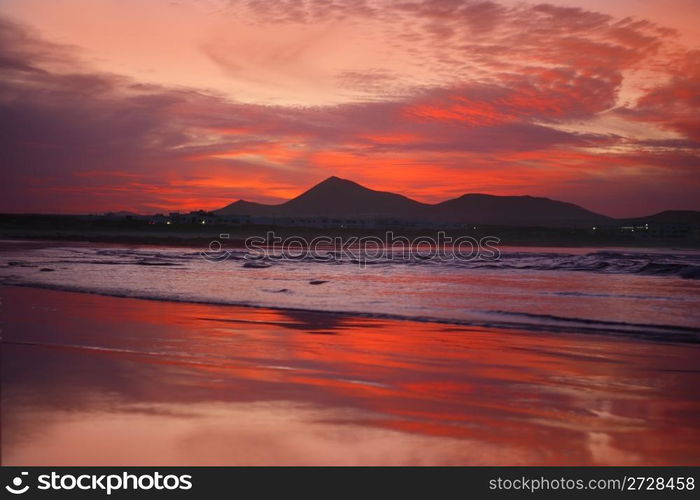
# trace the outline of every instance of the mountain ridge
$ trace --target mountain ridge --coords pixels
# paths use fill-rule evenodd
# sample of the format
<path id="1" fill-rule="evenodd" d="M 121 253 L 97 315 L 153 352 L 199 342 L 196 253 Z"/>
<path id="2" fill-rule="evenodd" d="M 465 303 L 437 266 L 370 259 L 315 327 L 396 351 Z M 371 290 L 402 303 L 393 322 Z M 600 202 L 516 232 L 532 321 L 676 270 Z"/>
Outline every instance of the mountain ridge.
<path id="1" fill-rule="evenodd" d="M 513 196 L 502 196 L 477 193 L 469 193 L 434 204 L 423 203 L 400 194 L 370 189 L 350 180 L 331 176 L 295 197 L 281 204 L 266 204 L 239 200 L 213 212 L 219 215 L 268 216 L 273 217 L 328 217 L 349 219 L 370 217 L 433 222 L 505 225 L 527 225 L 584 226 L 604 223 L 615 219 L 586 209 L 572 203 L 529 195 Z"/>

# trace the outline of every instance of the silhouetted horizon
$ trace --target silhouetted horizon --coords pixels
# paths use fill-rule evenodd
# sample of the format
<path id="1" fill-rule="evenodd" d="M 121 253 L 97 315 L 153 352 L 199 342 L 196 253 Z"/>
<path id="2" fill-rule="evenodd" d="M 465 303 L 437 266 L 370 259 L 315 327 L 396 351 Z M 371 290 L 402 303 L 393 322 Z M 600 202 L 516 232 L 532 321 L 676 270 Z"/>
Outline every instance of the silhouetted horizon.
<path id="1" fill-rule="evenodd" d="M 399 193 L 371 189 L 352 180 L 332 175 L 291 199 L 277 204 L 268 204 L 240 199 L 214 211 L 218 215 L 236 215 L 290 217 L 319 217 L 323 216 L 347 218 L 376 216 L 460 222 L 470 221 L 489 224 L 531 222 L 535 219 L 563 222 L 603 223 L 626 220 L 661 218 L 670 219 L 669 214 L 679 215 L 684 214 L 684 218 L 700 219 L 700 211 L 667 210 L 637 217 L 616 218 L 592 211 L 573 203 L 550 198 L 527 195 L 506 196 L 481 193 L 468 193 L 433 204 L 421 202 Z"/>

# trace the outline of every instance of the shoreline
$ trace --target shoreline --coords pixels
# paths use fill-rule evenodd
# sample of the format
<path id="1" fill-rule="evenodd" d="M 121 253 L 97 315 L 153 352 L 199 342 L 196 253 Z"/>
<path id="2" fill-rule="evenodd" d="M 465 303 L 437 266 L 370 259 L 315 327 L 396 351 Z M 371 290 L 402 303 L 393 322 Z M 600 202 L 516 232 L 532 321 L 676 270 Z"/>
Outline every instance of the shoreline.
<path id="1" fill-rule="evenodd" d="M 197 305 L 230 308 L 275 311 L 283 313 L 304 314 L 371 320 L 440 325 L 446 327 L 452 327 L 470 329 L 491 329 L 509 333 L 549 335 L 569 335 L 584 337 L 616 338 L 656 343 L 664 343 L 684 345 L 700 345 L 700 329 L 679 325 L 644 325 L 668 330 L 664 332 L 632 332 L 619 328 L 623 326 L 635 326 L 626 323 L 614 324 L 607 324 L 605 328 L 574 325 L 569 327 L 555 326 L 550 324 L 482 322 L 434 317 L 408 316 L 392 314 L 357 311 L 340 311 L 294 307 L 244 303 L 201 301 L 189 299 L 177 299 L 169 297 L 158 297 L 121 294 L 40 283 L 10 283 L 4 284 L 0 283 L 0 288 L 25 288 L 58 292 L 81 294 L 112 298 L 164 303 Z M 574 318 L 552 318 L 566 321 Z"/>
<path id="2" fill-rule="evenodd" d="M 215 232 L 193 236 L 190 232 L 178 233 L 153 233 L 149 234 L 126 232 L 92 232 L 86 233 L 36 232 L 10 232 L 0 230 L 0 240 L 44 242 L 49 243 L 64 243 L 68 242 L 85 243 L 160 246 L 165 247 L 200 247 L 205 251 L 211 242 L 219 239 L 219 235 L 225 232 L 233 237 L 225 240 L 225 247 L 233 249 L 244 249 L 246 238 L 264 236 L 268 230 L 273 231 L 282 238 L 293 236 L 312 238 L 316 236 L 346 237 L 376 236 L 381 233 L 370 233 L 340 232 L 336 230 L 324 232 L 310 231 L 305 228 L 273 228 L 236 234 L 231 228 L 221 227 Z M 517 240 L 505 238 L 500 240 L 499 247 L 597 248 L 605 249 L 612 248 L 699 250 L 700 241 L 686 240 L 660 240 L 618 239 L 601 241 L 596 239 L 574 240 L 557 239 L 551 240 L 527 239 Z M 395 231 L 396 236 L 418 237 L 434 235 L 427 232 L 405 232 Z M 487 234 L 474 236 L 478 239 Z"/>
<path id="3" fill-rule="evenodd" d="M 0 240 L 0 250 L 5 256 L 2 285 L 151 301 L 249 308 L 332 315 L 342 315 L 374 319 L 541 333 L 627 338 L 650 342 L 700 344 L 700 329 L 697 324 L 672 315 L 663 317 L 647 313 L 659 297 L 648 291 L 664 284 L 660 279 L 685 280 L 683 275 L 603 274 L 581 272 L 581 279 L 588 283 L 572 288 L 557 288 L 562 275 L 576 278 L 577 270 L 546 271 L 539 279 L 546 281 L 536 291 L 541 300 L 551 301 L 548 294 L 554 294 L 561 305 L 542 307 L 536 302 L 512 299 L 509 307 L 497 308 L 492 304 L 455 298 L 444 307 L 424 308 L 410 296 L 404 307 L 386 307 L 378 290 L 375 300 L 378 305 L 342 299 L 343 294 L 353 293 L 352 284 L 357 277 L 353 267 L 294 268 L 291 275 L 285 266 L 267 266 L 261 270 L 249 269 L 241 254 L 217 267 L 206 268 L 198 265 L 201 259 L 197 251 L 188 246 L 184 253 L 164 249 L 179 248 L 135 244 L 129 248 L 117 243 L 77 242 L 67 248 L 64 241 L 32 240 Z M 584 307 L 578 311 L 577 293 L 593 304 L 606 294 L 596 283 L 601 279 L 629 279 L 633 288 L 626 293 L 618 292 L 620 300 L 645 299 L 649 305 L 632 314 L 591 315 Z M 466 277 L 455 277 L 450 283 L 473 291 L 519 277 L 518 268 L 490 269 L 473 269 Z M 114 268 L 114 274 L 101 275 L 99 255 L 102 248 L 109 249 L 108 255 L 119 255 L 120 262 L 127 265 Z M 148 275 L 158 282 L 178 280 L 178 289 L 146 284 L 130 287 L 129 280 Z M 218 279 L 218 286 L 242 287 L 250 292 L 211 293 L 199 282 Z M 409 278 L 450 294 L 449 284 L 445 288 L 425 277 L 431 268 L 419 267 L 419 273 Z M 506 297 L 528 292 L 527 277 L 512 290 L 508 286 L 497 293 Z M 566 263 L 570 257 L 588 259 L 594 249 L 581 251 L 571 248 L 560 257 Z M 75 255 L 79 266 L 87 266 L 84 280 L 70 268 Z M 31 252 L 54 248 L 62 250 L 48 252 L 44 260 L 35 261 Z M 556 249 L 539 248 L 546 259 Z M 663 298 L 669 292 L 661 287 L 657 293 Z M 401 279 L 402 268 L 390 268 Z M 329 293 L 340 300 L 325 300 Z M 622 257 L 627 249 L 617 249 Z M 662 253 L 652 258 L 666 258 Z M 111 259 L 105 264 L 114 265 Z M 684 286 L 679 281 L 674 286 Z"/>

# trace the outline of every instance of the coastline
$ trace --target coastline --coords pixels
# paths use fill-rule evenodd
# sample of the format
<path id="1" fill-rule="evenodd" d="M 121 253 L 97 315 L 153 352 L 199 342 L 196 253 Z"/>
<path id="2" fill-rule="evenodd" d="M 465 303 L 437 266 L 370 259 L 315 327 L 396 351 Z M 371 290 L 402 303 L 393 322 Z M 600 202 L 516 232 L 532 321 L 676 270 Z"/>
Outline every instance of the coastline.
<path id="1" fill-rule="evenodd" d="M 65 230 L 9 229 L 0 227 L 0 240 L 26 240 L 40 242 L 83 242 L 90 243 L 179 247 L 200 247 L 206 250 L 212 241 L 218 240 L 221 233 L 229 234 L 230 238 L 225 240 L 225 247 L 235 249 L 245 248 L 245 239 L 252 236 L 264 237 L 270 230 L 283 239 L 291 236 L 311 239 L 318 236 L 347 238 L 369 236 L 385 236 L 383 231 L 323 230 L 298 227 L 262 227 L 254 229 L 245 229 L 223 226 L 209 226 L 207 230 L 195 229 L 162 228 L 158 230 L 89 230 L 69 231 Z M 689 250 L 700 249 L 700 240 L 686 239 L 638 239 L 626 237 L 604 238 L 592 237 L 584 235 L 551 237 L 539 235 L 535 228 L 532 235 L 527 235 L 525 230 L 520 229 L 515 237 L 511 234 L 503 234 L 497 231 L 480 233 L 471 235 L 452 230 L 447 233 L 453 237 L 472 236 L 478 239 L 485 236 L 497 236 L 500 240 L 499 247 L 526 247 L 581 248 L 585 247 L 602 248 L 639 248 L 680 249 Z M 413 238 L 437 235 L 436 231 L 395 230 L 394 234 Z"/>
<path id="2" fill-rule="evenodd" d="M 3 464 L 8 465 L 288 464 L 481 465 L 698 465 L 700 445 L 693 416 L 700 410 L 700 397 L 693 389 L 700 380 L 696 366 L 698 346 L 599 336 L 515 331 L 288 310 L 151 301 L 30 288 L 3 286 L 2 295 Z"/>

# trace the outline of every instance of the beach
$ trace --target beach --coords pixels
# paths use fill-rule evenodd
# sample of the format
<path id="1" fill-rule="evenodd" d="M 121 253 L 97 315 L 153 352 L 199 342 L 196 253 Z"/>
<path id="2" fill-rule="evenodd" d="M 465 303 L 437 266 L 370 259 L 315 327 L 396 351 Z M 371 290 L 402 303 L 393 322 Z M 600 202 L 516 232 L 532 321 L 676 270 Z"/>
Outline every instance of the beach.
<path id="1" fill-rule="evenodd" d="M 5 285 L 2 290 L 2 465 L 627 465 L 699 464 L 700 460 L 698 344 L 596 334 L 552 333 L 354 316 L 347 314 L 136 299 Z"/>

